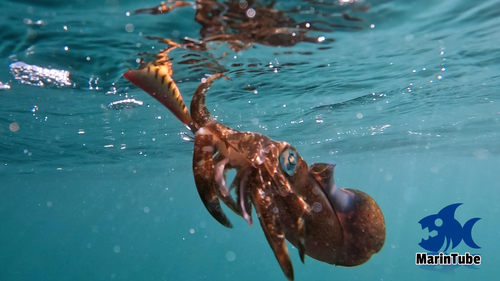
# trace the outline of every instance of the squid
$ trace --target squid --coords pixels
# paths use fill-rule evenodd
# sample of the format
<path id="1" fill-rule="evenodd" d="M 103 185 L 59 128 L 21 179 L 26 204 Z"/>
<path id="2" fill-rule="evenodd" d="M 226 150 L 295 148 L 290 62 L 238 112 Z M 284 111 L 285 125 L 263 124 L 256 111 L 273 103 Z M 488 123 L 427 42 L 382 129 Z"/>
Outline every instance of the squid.
<path id="1" fill-rule="evenodd" d="M 170 110 L 194 135 L 194 145 L 192 167 L 196 187 L 202 202 L 212 217 L 225 227 L 232 228 L 232 224 L 221 207 L 221 202 L 252 226 L 252 209 L 254 209 L 267 240 L 287 280 L 294 280 L 294 273 L 286 241 L 297 247 L 302 263 L 306 256 L 329 264 L 349 267 L 363 264 L 382 249 L 385 241 L 385 220 L 380 208 L 373 198 L 360 190 L 337 187 L 334 180 L 334 164 L 322 163 L 315 163 L 309 166 L 292 145 L 285 141 L 275 141 L 264 135 L 256 132 L 241 132 L 224 125 L 214 120 L 206 106 L 205 101 L 207 92 L 214 81 L 220 78 L 230 79 L 220 72 L 202 80 L 194 94 L 188 111 L 178 88 L 170 75 L 171 71 L 168 65 L 155 62 L 150 62 L 128 71 L 122 76 L 146 92 Z M 237 174 L 229 185 L 227 181 L 226 173 L 234 168 Z"/>

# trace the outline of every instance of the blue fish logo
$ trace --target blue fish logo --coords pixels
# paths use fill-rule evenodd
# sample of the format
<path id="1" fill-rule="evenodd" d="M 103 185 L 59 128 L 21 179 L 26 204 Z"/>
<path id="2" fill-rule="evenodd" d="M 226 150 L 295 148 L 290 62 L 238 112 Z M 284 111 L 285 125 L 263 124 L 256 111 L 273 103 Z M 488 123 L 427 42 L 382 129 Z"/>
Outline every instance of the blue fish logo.
<path id="1" fill-rule="evenodd" d="M 419 223 L 422 227 L 422 229 L 428 228 L 429 233 L 435 230 L 438 234 L 435 236 L 431 236 L 426 240 L 422 239 L 419 245 L 426 250 L 433 252 L 438 252 L 443 246 L 446 240 L 446 248 L 442 251 L 445 252 L 449 248 L 450 244 L 452 245 L 451 249 L 453 249 L 460 244 L 463 239 L 465 244 L 472 248 L 477 249 L 481 248 L 472 240 L 472 228 L 474 225 L 480 218 L 474 218 L 467 221 L 463 227 L 455 218 L 455 210 L 463 203 L 455 203 L 457 204 L 452 204 L 443 208 L 438 214 L 430 215 L 420 220 Z"/>

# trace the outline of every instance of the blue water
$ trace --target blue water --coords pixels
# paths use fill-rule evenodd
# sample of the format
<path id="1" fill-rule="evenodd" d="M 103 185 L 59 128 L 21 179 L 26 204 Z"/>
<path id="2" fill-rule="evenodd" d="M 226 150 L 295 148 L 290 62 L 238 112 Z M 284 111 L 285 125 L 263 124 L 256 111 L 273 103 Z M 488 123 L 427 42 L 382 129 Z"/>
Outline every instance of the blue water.
<path id="1" fill-rule="evenodd" d="M 371 9 L 352 13 L 363 21 L 342 23 L 363 29 L 341 28 L 332 32 L 316 32 L 311 35 L 336 39 L 322 44 L 303 43 L 283 48 L 260 45 L 237 53 L 215 43 L 210 51 L 199 54 L 219 66 L 196 68 L 176 63 L 192 50 L 172 50 L 174 76 L 187 103 L 203 75 L 223 68 L 233 81 L 217 81 L 209 92 L 207 104 L 219 121 L 238 130 L 256 131 L 292 143 L 307 162 L 336 162 L 335 178 L 338 185 L 364 190 L 378 202 L 386 218 L 387 238 L 383 250 L 364 265 L 353 268 L 336 267 L 308 258 L 303 266 L 295 249 L 289 246 L 297 280 L 494 280 L 498 277 L 500 176 L 500 6 L 496 0 L 379 1 L 361 3 Z M 167 45 L 145 38 L 149 36 L 176 38 L 199 37 L 199 26 L 193 19 L 195 10 L 187 6 L 165 15 L 126 15 L 136 9 L 157 6 L 157 1 L 73 1 L 0 1 L 0 143 L 0 280 L 286 280 L 258 224 L 250 228 L 243 219 L 227 211 L 235 229 L 225 229 L 209 215 L 196 192 L 191 170 L 192 144 L 181 140 L 180 134 L 186 128 L 164 107 L 121 77 L 127 69 L 137 67 L 138 53 L 156 53 Z M 456 219 L 462 223 L 474 217 L 480 217 L 471 234 L 481 249 L 472 249 L 463 243 L 453 250 L 482 254 L 482 265 L 473 267 L 416 267 L 414 254 L 424 250 L 417 244 L 430 235 L 417 222 L 452 203 L 465 203 L 457 209 Z M 30 66 L 70 72 L 69 77 L 45 78 L 41 87 L 38 81 L 17 77 L 12 64 L 20 61 Z M 109 108 L 108 104 L 129 98 L 144 102 L 142 106 L 120 109 Z M 300 5 L 304 11 L 313 4 L 296 0 L 275 4 L 282 9 Z M 339 14 L 347 7 L 314 5 L 317 9 Z M 304 20 L 338 20 L 303 12 Z"/>

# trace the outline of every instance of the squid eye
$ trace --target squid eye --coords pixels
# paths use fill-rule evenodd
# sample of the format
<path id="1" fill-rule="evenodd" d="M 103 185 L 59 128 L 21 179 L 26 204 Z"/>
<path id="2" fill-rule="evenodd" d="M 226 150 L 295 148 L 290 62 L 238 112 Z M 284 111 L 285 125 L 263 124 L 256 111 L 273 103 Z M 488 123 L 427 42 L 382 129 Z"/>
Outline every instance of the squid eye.
<path id="1" fill-rule="evenodd" d="M 288 175 L 291 176 L 296 172 L 297 166 L 297 160 L 298 156 L 296 151 L 293 149 L 289 148 L 285 150 L 284 150 L 280 156 L 279 159 L 282 170 Z"/>

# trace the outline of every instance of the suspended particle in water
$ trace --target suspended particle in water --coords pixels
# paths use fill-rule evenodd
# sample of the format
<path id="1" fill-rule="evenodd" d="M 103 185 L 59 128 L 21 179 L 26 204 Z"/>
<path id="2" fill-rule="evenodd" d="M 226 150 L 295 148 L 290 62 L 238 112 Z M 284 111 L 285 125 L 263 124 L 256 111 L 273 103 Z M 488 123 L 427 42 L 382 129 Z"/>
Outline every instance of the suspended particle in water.
<path id="1" fill-rule="evenodd" d="M 134 31 L 134 25 L 130 23 L 129 23 L 125 25 L 125 29 L 128 33 L 129 31 L 129 33 Z"/>
<path id="2" fill-rule="evenodd" d="M 250 18 L 251 18 L 255 17 L 256 13 L 256 11 L 252 8 L 251 8 L 246 11 L 246 15 Z"/>
<path id="3" fill-rule="evenodd" d="M 312 208 L 314 212 L 320 212 L 322 209 L 322 204 L 318 202 L 314 202 Z"/>
<path id="4" fill-rule="evenodd" d="M 119 253 L 121 250 L 120 246 L 117 245 L 113 247 L 113 251 L 116 253 Z"/>
<path id="5" fill-rule="evenodd" d="M 246 9 L 248 6 L 248 2 L 245 0 L 241 0 L 239 3 L 239 7 L 242 9 Z"/>
<path id="6" fill-rule="evenodd" d="M 14 122 L 9 125 L 9 129 L 13 132 L 17 132 L 19 129 L 19 124 L 15 122 Z"/>
<path id="7" fill-rule="evenodd" d="M 226 254 L 226 259 L 231 262 L 235 260 L 236 256 L 234 252 L 230 251 L 229 250 Z"/>

